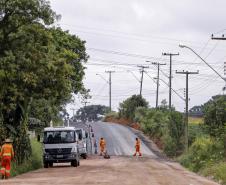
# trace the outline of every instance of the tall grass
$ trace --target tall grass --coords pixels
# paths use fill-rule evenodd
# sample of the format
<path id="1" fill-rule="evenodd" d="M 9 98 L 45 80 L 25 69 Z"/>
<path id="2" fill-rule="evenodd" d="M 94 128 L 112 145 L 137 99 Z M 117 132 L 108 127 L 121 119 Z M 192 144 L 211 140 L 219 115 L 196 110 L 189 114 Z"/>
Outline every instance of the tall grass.
<path id="1" fill-rule="evenodd" d="M 40 143 L 35 140 L 31 140 L 32 153 L 31 157 L 27 161 L 20 165 L 17 164 L 16 161 L 13 161 L 12 163 L 11 176 L 14 176 L 31 171 L 38 169 L 42 167 L 42 147 L 41 143 Z"/>

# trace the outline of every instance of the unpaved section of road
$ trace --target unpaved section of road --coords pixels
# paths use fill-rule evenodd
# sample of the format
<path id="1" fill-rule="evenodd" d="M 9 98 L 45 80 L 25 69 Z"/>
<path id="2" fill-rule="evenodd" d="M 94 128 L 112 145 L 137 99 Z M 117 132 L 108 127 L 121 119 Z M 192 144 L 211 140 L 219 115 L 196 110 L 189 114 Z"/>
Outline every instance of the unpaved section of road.
<path id="1" fill-rule="evenodd" d="M 122 157 L 118 156 L 116 157 L 111 157 L 111 159 L 104 159 L 100 157 L 92 157 L 86 160 L 81 161 L 81 166 L 77 168 L 68 166 L 64 164 L 56 166 L 52 168 L 46 169 L 42 169 L 32 172 L 21 175 L 11 179 L 7 181 L 0 181 L 0 184 L 5 185 L 41 185 L 39 184 L 48 185 L 139 185 L 137 184 L 144 185 L 218 185 L 215 183 L 186 170 L 178 164 L 171 162 L 167 162 L 160 160 L 150 158 L 143 157 L 139 158 L 133 157 Z"/>

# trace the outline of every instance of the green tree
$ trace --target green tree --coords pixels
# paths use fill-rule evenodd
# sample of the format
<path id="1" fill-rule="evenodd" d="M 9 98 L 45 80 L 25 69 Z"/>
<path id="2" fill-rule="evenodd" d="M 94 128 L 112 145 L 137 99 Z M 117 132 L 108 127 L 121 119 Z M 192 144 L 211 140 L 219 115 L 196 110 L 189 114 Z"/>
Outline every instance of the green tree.
<path id="1" fill-rule="evenodd" d="M 164 143 L 165 145 L 164 150 L 168 156 L 177 156 L 180 154 L 182 154 L 184 147 L 184 128 L 183 115 L 179 112 L 173 111 L 169 111 L 168 114 L 167 126 L 166 133 L 164 139 Z"/>
<path id="2" fill-rule="evenodd" d="M 225 134 L 226 116 L 226 95 L 219 95 L 217 96 L 213 96 L 211 100 L 204 104 L 204 124 L 206 125 L 208 133 L 212 136 L 217 137 L 221 136 Z"/>
<path id="3" fill-rule="evenodd" d="M 90 105 L 83 107 L 79 109 L 76 113 L 75 118 L 74 116 L 73 120 L 82 121 L 96 121 L 101 120 L 101 115 L 103 116 L 107 113 L 109 112 L 109 107 L 102 105 Z"/>
<path id="4" fill-rule="evenodd" d="M 121 103 L 120 102 L 119 109 L 119 116 L 122 117 L 126 118 L 127 119 L 131 119 L 129 120 L 133 121 L 135 117 L 135 111 L 137 107 L 143 107 L 147 108 L 148 107 L 148 103 L 142 96 L 138 95 L 134 95 L 132 96 Z"/>
<path id="5" fill-rule="evenodd" d="M 86 61 L 88 57 L 85 51 L 85 42 L 80 40 L 77 36 L 72 35 L 58 28 L 51 27 L 51 25 L 57 18 L 56 14 L 51 9 L 48 1 L 42 0 L 2 0 L 0 3 L 0 82 L 1 86 L 0 95 L 2 122 L 7 131 L 7 135 L 13 137 L 16 148 L 17 157 L 17 161 L 20 162 L 29 157 L 31 150 L 27 135 L 27 126 L 29 115 L 36 115 L 46 109 L 51 109 L 50 113 L 50 117 L 45 119 L 45 121 L 50 120 L 52 114 L 56 115 L 60 108 L 70 101 L 71 93 L 77 93 L 84 90 L 82 82 L 84 75 L 84 68 L 82 63 Z M 34 105 L 40 105 L 37 107 Z"/>

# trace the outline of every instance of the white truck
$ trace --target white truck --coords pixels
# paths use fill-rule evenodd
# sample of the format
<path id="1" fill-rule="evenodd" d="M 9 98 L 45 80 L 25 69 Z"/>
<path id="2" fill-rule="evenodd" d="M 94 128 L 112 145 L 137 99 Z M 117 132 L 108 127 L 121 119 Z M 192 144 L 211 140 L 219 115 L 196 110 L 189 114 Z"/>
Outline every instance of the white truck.
<path id="1" fill-rule="evenodd" d="M 86 159 L 88 154 L 88 133 L 82 128 L 75 128 L 76 130 L 77 135 L 78 133 L 78 149 L 80 154 L 83 159 Z"/>
<path id="2" fill-rule="evenodd" d="M 76 167 L 80 165 L 80 159 L 79 161 L 80 156 L 78 146 L 78 136 L 75 128 L 73 127 L 48 127 L 44 129 L 44 135 L 43 146 L 44 144 L 43 151 L 43 160 L 44 166 L 45 168 L 52 167 L 54 163 L 71 162 L 71 166 L 72 166 Z"/>

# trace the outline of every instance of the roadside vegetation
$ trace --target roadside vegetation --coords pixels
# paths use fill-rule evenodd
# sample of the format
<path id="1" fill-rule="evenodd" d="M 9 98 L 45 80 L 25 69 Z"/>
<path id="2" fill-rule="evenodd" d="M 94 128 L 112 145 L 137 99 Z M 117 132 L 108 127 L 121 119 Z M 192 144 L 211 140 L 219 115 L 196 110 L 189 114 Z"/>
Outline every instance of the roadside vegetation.
<path id="1" fill-rule="evenodd" d="M 42 147 L 41 143 L 36 141 L 37 140 L 31 140 L 31 145 L 32 153 L 30 157 L 24 162 L 22 163 L 18 163 L 15 159 L 12 163 L 12 172 L 11 176 L 15 176 L 26 172 L 35 170 L 41 168 L 43 164 L 42 159 Z"/>
<path id="2" fill-rule="evenodd" d="M 143 98 L 138 96 L 137 103 L 134 103 L 134 98 L 129 98 L 120 104 L 119 113 L 114 112 L 106 115 L 105 120 L 107 121 L 112 120 L 120 123 L 121 119 L 127 120 L 127 125 L 132 126 L 137 123 L 137 128 L 141 130 L 152 139 L 163 152 L 168 156 L 180 162 L 184 166 L 190 170 L 212 178 L 224 185 L 226 184 L 226 164 L 225 160 L 226 154 L 226 95 L 217 95 L 212 98 L 202 106 L 204 115 L 202 118 L 189 117 L 188 133 L 189 148 L 186 153 L 184 145 L 185 141 L 184 134 L 184 114 L 174 110 L 169 111 L 169 110 L 163 100 L 162 103 L 158 108 L 151 108 L 146 104 L 141 104 L 145 106 L 140 106 L 140 101 L 145 102 Z M 127 108 L 133 106 L 132 110 Z"/>
<path id="3" fill-rule="evenodd" d="M 68 116 L 65 107 L 72 99 L 73 94 L 81 94 L 82 97 L 87 96 L 88 92 L 83 86 L 84 70 L 84 64 L 88 59 L 85 46 L 85 42 L 75 35 L 63 30 L 59 27 L 55 27 L 55 23 L 61 18 L 51 9 L 49 1 L 45 0 L 2 0 L 0 4 L 0 82 L 1 86 L 0 91 L 0 146 L 7 137 L 12 138 L 15 151 L 15 159 L 13 171 L 14 175 L 40 167 L 40 160 L 38 143 L 30 142 L 28 131 L 31 127 L 40 131 L 43 127 L 48 126 L 51 120 L 57 124 L 62 124 L 64 119 Z"/>

